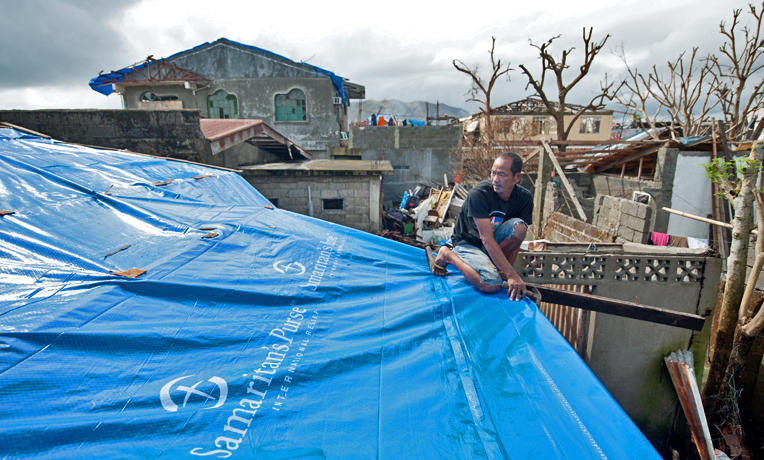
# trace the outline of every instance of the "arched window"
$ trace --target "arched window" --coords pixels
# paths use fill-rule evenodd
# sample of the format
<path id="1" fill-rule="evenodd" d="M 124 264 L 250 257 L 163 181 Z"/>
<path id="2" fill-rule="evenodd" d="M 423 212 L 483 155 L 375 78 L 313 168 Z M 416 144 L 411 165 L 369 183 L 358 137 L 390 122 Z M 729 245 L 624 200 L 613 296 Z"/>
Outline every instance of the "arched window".
<path id="1" fill-rule="evenodd" d="M 306 115 L 307 111 L 305 93 L 299 89 L 293 89 L 286 94 L 277 94 L 275 97 L 275 121 L 307 121 Z"/>
<path id="2" fill-rule="evenodd" d="M 222 90 L 218 90 L 217 92 L 207 97 L 208 117 L 211 118 L 238 118 L 238 106 L 237 97 Z"/>

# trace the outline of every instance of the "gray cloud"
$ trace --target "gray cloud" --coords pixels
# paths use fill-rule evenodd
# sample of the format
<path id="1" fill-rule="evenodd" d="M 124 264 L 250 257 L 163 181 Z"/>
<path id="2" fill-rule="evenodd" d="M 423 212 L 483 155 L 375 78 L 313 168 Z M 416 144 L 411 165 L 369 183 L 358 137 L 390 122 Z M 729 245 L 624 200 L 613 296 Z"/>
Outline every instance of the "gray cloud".
<path id="1" fill-rule="evenodd" d="M 2 2 L 0 20 L 0 79 L 3 88 L 13 88 L 59 84 L 85 84 L 101 70 L 112 70 L 99 67 L 109 63 L 111 56 L 118 55 L 125 50 L 127 39 L 114 24 L 123 11 L 139 0 L 128 0 L 117 2 L 105 2 L 98 0 L 39 0 L 21 1 L 10 0 Z"/>
<path id="2" fill-rule="evenodd" d="M 484 27 L 466 38 L 464 34 L 440 34 L 437 40 L 413 30 L 409 37 L 389 37 L 372 23 L 369 27 L 347 31 L 325 24 L 317 25 L 312 39 L 291 38 L 288 33 L 280 34 L 264 26 L 245 29 L 231 27 L 212 12 L 208 15 L 190 15 L 161 27 L 126 22 L 125 11 L 141 1 L 122 2 L 43 0 L 19 1 L 0 0 L 4 13 L 0 19 L 0 90 L 36 86 L 71 86 L 73 94 L 81 91 L 99 71 L 123 68 L 152 54 L 158 59 L 222 37 L 263 48 L 297 61 L 305 60 L 367 87 L 367 98 L 437 101 L 476 112 L 478 104 L 465 102 L 471 81 L 451 66 L 452 59 L 459 59 L 470 65 L 477 63 L 487 71 L 491 35 L 497 38 L 496 56 L 516 69 L 524 62 L 538 78 L 540 69 L 537 52 L 529 44 L 529 39 L 538 44 L 556 35 L 562 35 L 554 44 L 555 54 L 575 46 L 566 80 L 573 78 L 582 53 L 581 32 L 583 27 L 594 27 L 594 39 L 611 36 L 587 77 L 577 86 L 568 101 L 581 104 L 596 93 L 606 72 L 611 80 L 625 75 L 623 64 L 609 52 L 620 43 L 624 44 L 631 65 L 645 71 L 654 64 L 662 68 L 667 60 L 697 45 L 703 54 L 716 51 L 721 43 L 718 27 L 719 21 L 731 19 L 733 1 L 727 0 L 706 5 L 688 0 L 679 1 L 656 9 L 656 4 L 615 4 L 585 15 L 565 17 L 545 11 L 526 12 L 522 15 L 497 10 Z M 532 93 L 526 89 L 527 78 L 517 70 L 510 73 L 511 81 L 501 80 L 494 89 L 493 100 L 496 106 L 522 98 Z M 72 97 L 74 106 L 83 96 Z"/>

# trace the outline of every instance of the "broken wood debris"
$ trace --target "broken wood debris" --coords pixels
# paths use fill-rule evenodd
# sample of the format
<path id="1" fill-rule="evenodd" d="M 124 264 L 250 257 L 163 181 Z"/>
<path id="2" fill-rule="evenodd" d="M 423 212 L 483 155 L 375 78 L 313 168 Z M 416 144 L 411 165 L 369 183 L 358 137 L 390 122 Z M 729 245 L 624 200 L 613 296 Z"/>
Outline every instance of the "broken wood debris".
<path id="1" fill-rule="evenodd" d="M 136 278 L 141 275 L 147 272 L 148 271 L 140 269 L 134 268 L 124 271 L 120 271 L 110 270 L 110 272 L 121 277 Z"/>
<path id="2" fill-rule="evenodd" d="M 451 187 L 438 185 L 430 186 L 421 185 L 405 193 L 400 205 L 397 209 L 390 210 L 384 213 L 384 228 L 389 232 L 395 232 L 411 241 L 417 241 L 425 244 L 444 240 L 450 237 L 454 223 L 468 194 L 467 190 L 457 182 Z M 391 235 L 396 233 L 385 233 Z"/>
<path id="3" fill-rule="evenodd" d="M 542 140 L 543 146 L 546 150 L 554 166 L 556 171 L 569 194 L 581 219 L 585 222 L 587 222 L 587 218 L 583 209 L 577 198 L 575 193 L 565 174 L 551 148 L 546 140 Z"/>
<path id="4" fill-rule="evenodd" d="M 406 237 L 397 231 L 384 230 L 378 235 L 380 236 L 389 239 L 407 244 L 416 247 L 423 249 L 428 245 L 423 242 L 410 237 Z"/>
<path id="5" fill-rule="evenodd" d="M 220 234 L 213 232 L 211 232 L 201 237 L 204 238 L 213 238 L 218 236 Z"/>
<path id="6" fill-rule="evenodd" d="M 152 183 L 151 185 L 154 186 L 163 186 L 173 182 L 174 179 L 168 179 L 170 180 L 162 181 L 157 181 Z"/>
<path id="7" fill-rule="evenodd" d="M 15 214 L 15 211 L 7 210 L 1 210 L 0 208 L 0 216 L 10 215 Z"/>
<path id="8" fill-rule="evenodd" d="M 121 251 L 128 249 L 128 248 L 132 246 L 128 244 L 104 256 L 104 259 Z"/>
<path id="9" fill-rule="evenodd" d="M 202 178 L 214 177 L 214 175 L 212 174 L 207 174 L 209 175 L 205 175 L 193 176 L 192 179 L 197 180 L 204 179 Z"/>

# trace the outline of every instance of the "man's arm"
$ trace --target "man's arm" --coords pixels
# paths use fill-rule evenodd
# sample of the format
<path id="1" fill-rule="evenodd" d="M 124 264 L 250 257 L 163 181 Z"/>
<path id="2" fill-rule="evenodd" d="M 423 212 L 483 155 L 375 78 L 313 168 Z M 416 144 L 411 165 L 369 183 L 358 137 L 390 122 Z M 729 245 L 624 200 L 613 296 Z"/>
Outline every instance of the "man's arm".
<path id="1" fill-rule="evenodd" d="M 482 242 L 495 266 L 507 276 L 507 282 L 509 286 L 507 293 L 512 300 L 519 300 L 525 297 L 527 289 L 525 284 L 507 259 L 498 243 L 495 240 L 490 219 L 486 218 L 473 218 L 481 238 Z"/>

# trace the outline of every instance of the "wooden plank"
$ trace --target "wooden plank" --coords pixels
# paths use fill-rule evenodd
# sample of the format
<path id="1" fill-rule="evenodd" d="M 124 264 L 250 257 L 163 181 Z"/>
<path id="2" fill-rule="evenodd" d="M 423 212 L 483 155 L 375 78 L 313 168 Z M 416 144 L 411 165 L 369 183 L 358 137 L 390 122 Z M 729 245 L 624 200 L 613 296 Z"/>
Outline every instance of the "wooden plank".
<path id="1" fill-rule="evenodd" d="M 561 290 L 537 284 L 525 283 L 529 287 L 536 288 L 541 294 L 543 302 L 568 306 L 577 308 L 655 323 L 699 331 L 704 327 L 705 318 L 698 315 L 662 309 L 654 307 L 577 292 Z"/>
<path id="2" fill-rule="evenodd" d="M 582 145 L 582 146 L 595 145 L 612 145 L 617 144 L 640 145 L 640 144 L 647 145 L 658 143 L 662 143 L 665 141 L 658 141 L 645 139 L 629 141 L 625 140 L 616 140 L 608 139 L 606 140 L 551 140 L 548 142 L 552 145 L 559 146 Z"/>
<path id="3" fill-rule="evenodd" d="M 538 155 L 541 152 L 543 148 L 544 147 L 540 147 L 534 150 L 528 155 L 523 159 L 524 163 Z"/>
<path id="4" fill-rule="evenodd" d="M 547 152 L 557 172 L 560 176 L 560 178 L 574 203 L 575 206 L 582 220 L 586 223 L 587 219 L 584 211 L 576 197 L 575 193 L 565 174 L 557 160 L 548 143 L 544 140 L 542 140 L 543 145 Z"/>
<path id="5" fill-rule="evenodd" d="M 664 145 L 654 145 L 648 149 L 636 153 L 619 159 L 600 167 L 595 168 L 595 173 L 600 173 L 612 168 L 629 162 L 635 160 L 639 159 L 657 152 Z"/>
<path id="6" fill-rule="evenodd" d="M 733 225 L 729 223 L 722 222 L 687 213 L 669 208 L 663 206 L 662 210 L 668 212 L 688 218 L 704 222 L 721 227 L 732 229 Z M 753 229 L 750 233 L 758 234 L 758 229 Z"/>

